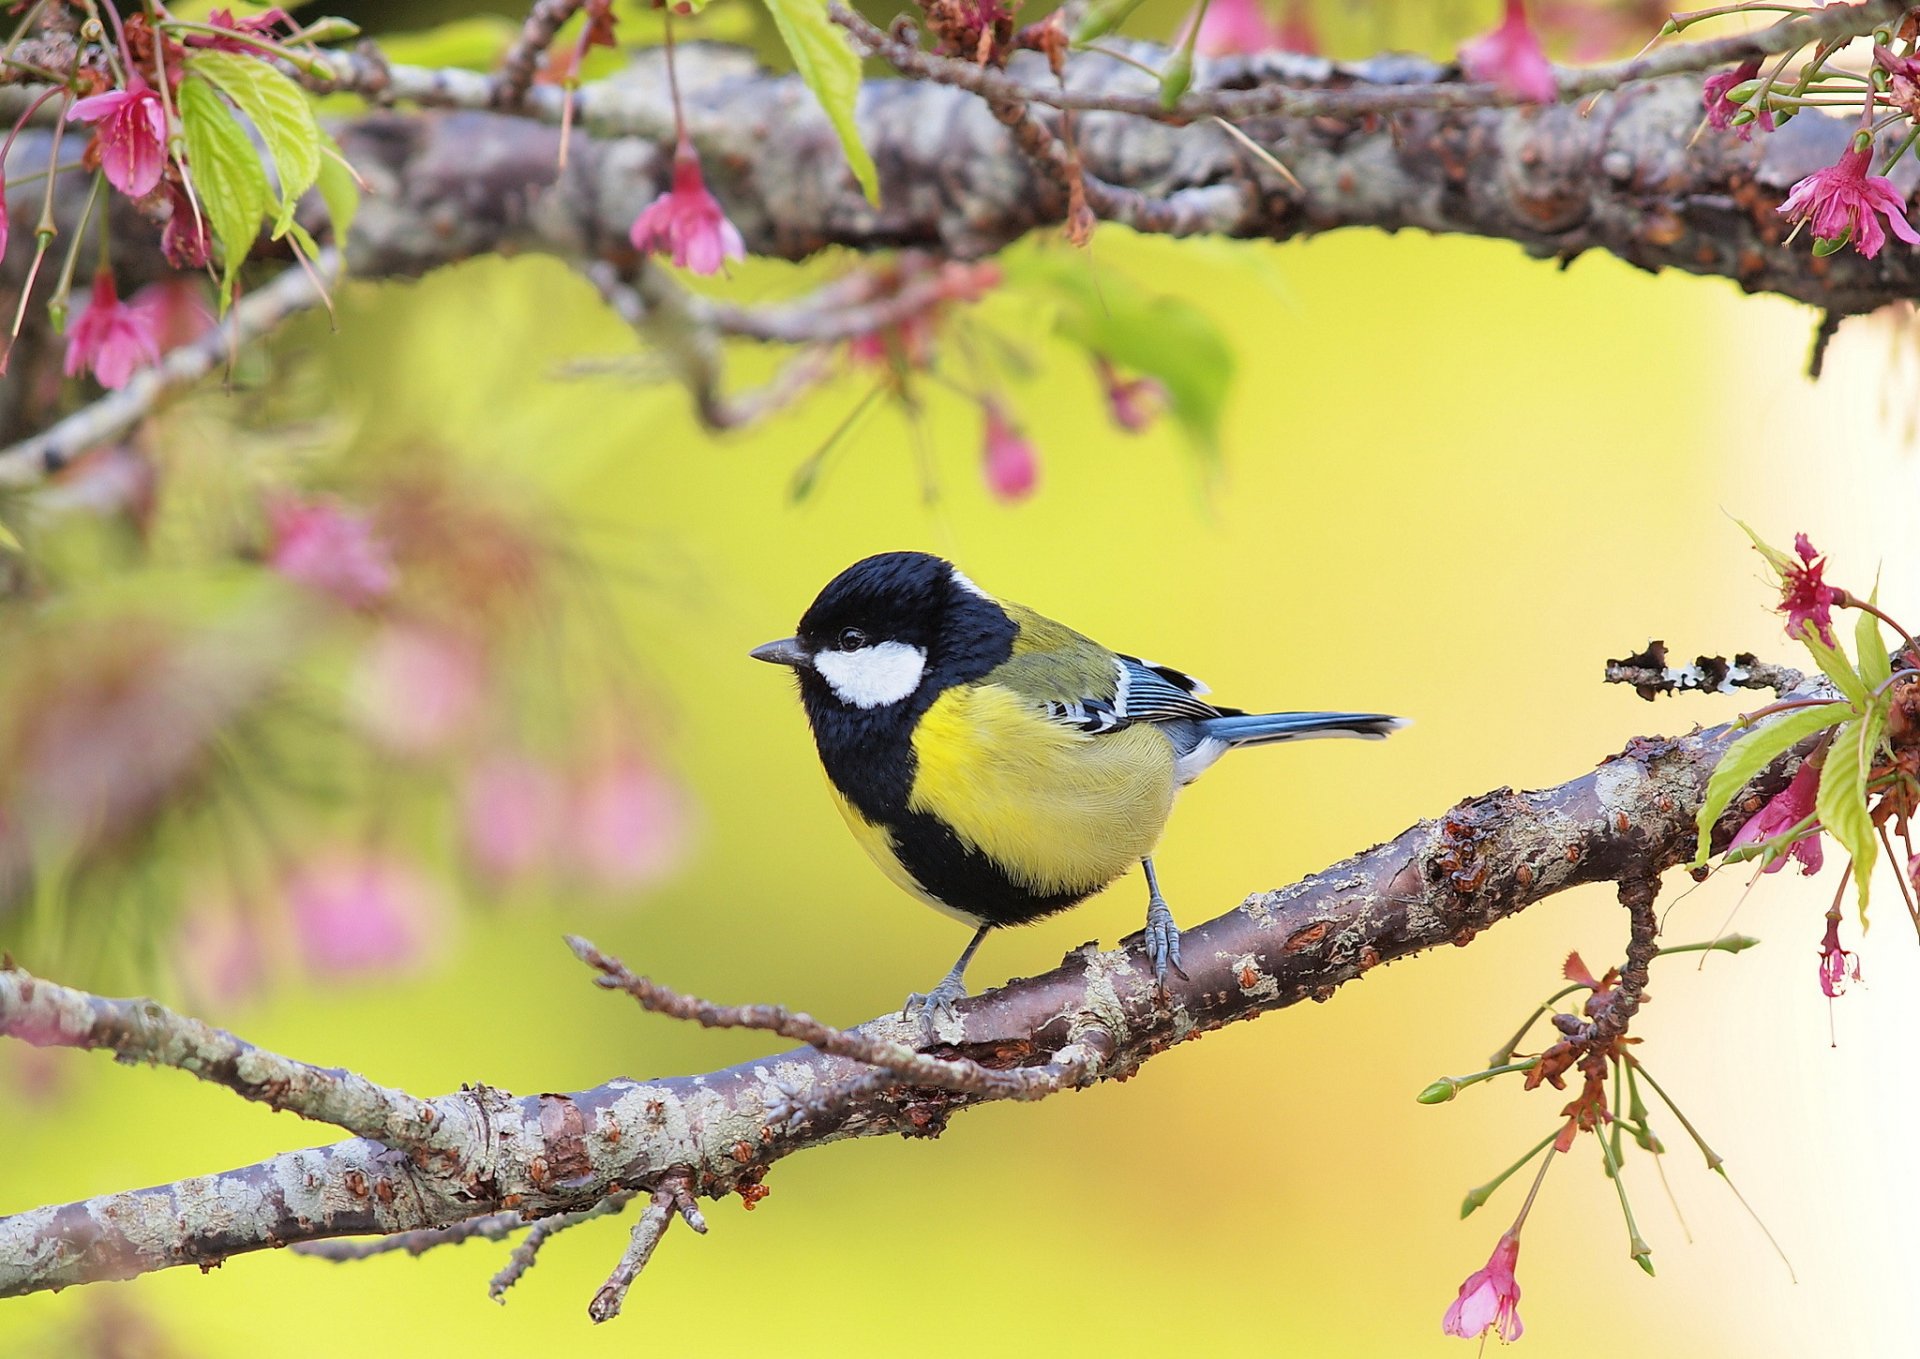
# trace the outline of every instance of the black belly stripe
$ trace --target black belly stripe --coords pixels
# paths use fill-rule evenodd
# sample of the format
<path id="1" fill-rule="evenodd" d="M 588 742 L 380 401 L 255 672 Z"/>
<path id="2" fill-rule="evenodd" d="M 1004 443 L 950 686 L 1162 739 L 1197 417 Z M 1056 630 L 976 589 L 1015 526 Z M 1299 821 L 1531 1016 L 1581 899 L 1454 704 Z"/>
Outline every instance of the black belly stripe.
<path id="1" fill-rule="evenodd" d="M 891 834 L 896 856 L 924 889 L 945 904 L 977 917 L 991 926 L 1010 926 L 1034 922 L 1073 906 L 1105 885 L 1096 883 L 1084 889 L 1042 894 L 1020 883 L 984 853 L 964 843 L 949 826 L 926 813 L 902 812 L 889 817 L 883 823 Z"/>

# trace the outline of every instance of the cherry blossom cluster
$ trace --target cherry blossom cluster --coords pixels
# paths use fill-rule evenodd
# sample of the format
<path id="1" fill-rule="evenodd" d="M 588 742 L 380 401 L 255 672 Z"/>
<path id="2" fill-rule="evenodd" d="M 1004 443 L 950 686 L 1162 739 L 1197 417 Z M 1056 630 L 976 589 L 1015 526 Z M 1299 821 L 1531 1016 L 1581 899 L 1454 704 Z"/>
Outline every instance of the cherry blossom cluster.
<path id="1" fill-rule="evenodd" d="M 59 103 L 61 121 L 86 131 L 85 148 L 76 163 L 64 163 L 58 137 L 45 171 L 10 181 L 8 187 L 43 181 L 34 233 L 35 251 L 10 332 L 16 339 L 57 233 L 53 213 L 55 181 L 68 173 L 92 174 L 96 185 L 71 236 L 46 304 L 56 323 L 66 323 L 68 376 L 89 373 L 105 388 L 123 387 L 137 369 L 157 362 L 165 341 L 181 344 L 199 332 L 169 324 L 164 290 L 123 301 L 113 275 L 107 232 L 99 231 L 92 288 L 75 310 L 68 299 L 81 256 L 97 239 L 88 224 L 103 219 L 106 194 L 122 197 L 155 222 L 165 259 L 180 271 L 211 270 L 217 253 L 245 251 L 236 241 L 215 238 L 214 224 L 221 221 L 222 188 L 192 157 L 215 154 L 191 130 L 181 87 L 199 58 L 239 62 L 222 70 L 234 108 L 246 109 L 252 93 L 286 80 L 273 63 L 297 60 L 311 44 L 352 31 L 337 19 L 302 25 L 278 7 L 238 17 L 228 8 L 213 9 L 204 22 L 179 18 L 158 2 L 124 13 L 115 0 L 28 6 L 5 51 L 30 51 L 29 35 L 36 30 L 44 44 L 63 37 L 67 64 L 57 71 L 10 56 L 8 61 L 47 85 L 16 121 L 5 146 L 49 103 Z M 0 252 L 5 250 L 15 211 L 10 191 L 0 215 Z M 291 147 L 276 126 L 261 128 L 271 146 Z M 313 127 L 302 154 L 321 155 L 321 134 Z M 275 161 L 287 192 L 293 192 L 289 166 Z M 298 246 L 305 231 L 292 229 Z"/>

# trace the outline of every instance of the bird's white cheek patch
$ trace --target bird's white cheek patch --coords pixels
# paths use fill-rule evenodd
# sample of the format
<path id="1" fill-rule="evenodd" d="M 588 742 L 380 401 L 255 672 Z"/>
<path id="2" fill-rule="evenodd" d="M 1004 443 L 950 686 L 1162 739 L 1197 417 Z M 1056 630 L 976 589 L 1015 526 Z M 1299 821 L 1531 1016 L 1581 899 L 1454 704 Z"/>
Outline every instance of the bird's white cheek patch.
<path id="1" fill-rule="evenodd" d="M 863 709 L 885 706 L 904 700 L 918 688 L 926 667 L 926 653 L 918 647 L 900 641 L 886 641 L 852 651 L 821 651 L 813 657 L 813 664 L 842 702 Z"/>

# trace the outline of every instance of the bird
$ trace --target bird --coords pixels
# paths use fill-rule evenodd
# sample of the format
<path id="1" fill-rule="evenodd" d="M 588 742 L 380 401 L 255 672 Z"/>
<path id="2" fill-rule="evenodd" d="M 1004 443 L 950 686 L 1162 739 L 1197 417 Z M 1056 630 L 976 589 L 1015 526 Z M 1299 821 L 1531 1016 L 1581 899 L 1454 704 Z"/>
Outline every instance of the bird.
<path id="1" fill-rule="evenodd" d="M 1205 685 L 1180 670 L 1110 649 L 1035 610 L 988 594 L 946 559 L 922 552 L 894 551 L 866 557 L 835 576 L 806 609 L 794 635 L 753 648 L 751 658 L 792 669 L 830 791 L 855 839 L 889 880 L 918 900 L 973 927 L 974 934 L 951 970 L 930 992 L 910 994 L 903 1013 L 919 1016 L 929 1032 L 966 997 L 965 970 L 991 930 L 1039 921 L 1085 900 L 1140 863 L 1149 895 L 1144 941 L 1157 992 L 1166 995 L 1169 972 L 1182 975 L 1179 930 L 1160 887 L 1152 856 L 1179 791 L 1233 748 L 1323 737 L 1383 738 L 1408 723 L 1397 716 L 1355 712 L 1247 712 L 1212 704 Z"/>

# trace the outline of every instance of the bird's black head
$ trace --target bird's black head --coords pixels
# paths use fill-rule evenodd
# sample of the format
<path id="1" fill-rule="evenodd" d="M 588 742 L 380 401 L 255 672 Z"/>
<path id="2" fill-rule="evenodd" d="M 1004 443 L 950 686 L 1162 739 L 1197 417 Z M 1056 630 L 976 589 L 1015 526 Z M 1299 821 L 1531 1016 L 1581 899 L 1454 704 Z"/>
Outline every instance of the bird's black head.
<path id="1" fill-rule="evenodd" d="M 796 636 L 755 649 L 756 658 L 795 667 L 810 714 L 824 707 L 865 710 L 922 707 L 946 687 L 982 676 L 1009 657 L 1016 628 L 1002 608 L 944 559 L 919 552 L 892 552 L 869 557 L 846 569 L 828 583 L 802 617 Z"/>

